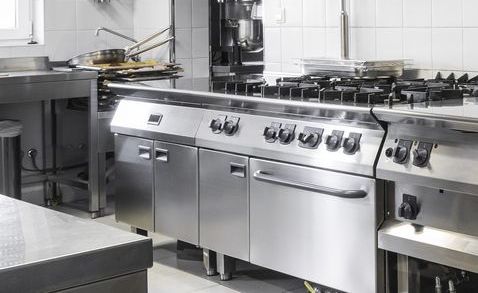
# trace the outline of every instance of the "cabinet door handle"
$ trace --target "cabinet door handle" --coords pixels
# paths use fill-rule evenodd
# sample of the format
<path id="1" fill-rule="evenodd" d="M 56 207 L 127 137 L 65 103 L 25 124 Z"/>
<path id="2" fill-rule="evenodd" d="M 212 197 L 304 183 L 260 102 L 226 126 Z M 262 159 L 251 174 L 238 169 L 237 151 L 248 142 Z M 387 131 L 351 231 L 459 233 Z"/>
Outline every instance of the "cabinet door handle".
<path id="1" fill-rule="evenodd" d="M 245 178 L 246 176 L 246 165 L 243 164 L 233 163 L 231 161 L 230 166 L 230 171 L 231 175 L 242 178 Z"/>
<path id="2" fill-rule="evenodd" d="M 317 185 L 310 183 L 302 182 L 291 179 L 276 176 L 271 172 L 267 172 L 259 170 L 253 174 L 254 179 L 265 182 L 303 190 L 320 193 L 341 198 L 350 199 L 359 199 L 367 197 L 367 192 L 361 189 L 353 190 L 345 190 L 332 188 L 324 186 Z"/>
<path id="3" fill-rule="evenodd" d="M 155 150 L 155 159 L 158 161 L 166 163 L 169 161 L 169 151 L 165 149 L 157 148 Z"/>
<path id="4" fill-rule="evenodd" d="M 138 148 L 138 156 L 143 159 L 147 160 L 151 160 L 151 147 L 143 146 L 144 145 L 139 145 Z"/>

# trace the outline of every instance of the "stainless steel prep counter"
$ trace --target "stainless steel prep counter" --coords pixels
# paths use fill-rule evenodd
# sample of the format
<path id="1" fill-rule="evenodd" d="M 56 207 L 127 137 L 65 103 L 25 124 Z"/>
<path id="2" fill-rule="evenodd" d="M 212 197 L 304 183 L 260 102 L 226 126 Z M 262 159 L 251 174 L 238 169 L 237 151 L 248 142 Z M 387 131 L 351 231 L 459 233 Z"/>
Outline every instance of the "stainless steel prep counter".
<path id="1" fill-rule="evenodd" d="M 99 133 L 104 114 L 98 111 L 97 78 L 97 73 L 88 71 L 61 71 L 51 70 L 49 61 L 47 57 L 30 57 L 28 58 L 6 58 L 0 59 L 0 104 L 39 102 L 43 104 L 44 130 L 43 137 L 45 145 L 50 145 L 54 148 L 46 154 L 46 163 L 52 168 L 56 168 L 56 154 L 57 150 L 55 136 L 56 131 L 55 118 L 55 100 L 74 98 L 88 98 L 88 121 L 89 141 L 88 145 L 89 177 L 88 182 L 75 182 L 54 176 L 49 179 L 53 182 L 59 182 L 88 189 L 89 193 L 89 210 L 93 218 L 101 215 L 106 207 L 106 155 L 106 151 L 102 146 L 102 140 Z"/>
<path id="2" fill-rule="evenodd" d="M 85 220 L 13 199 L 0 194 L 0 292 L 125 292 L 147 292 L 147 280 L 146 269 L 152 266 L 152 240 L 135 234 L 126 232 L 101 224 Z"/>

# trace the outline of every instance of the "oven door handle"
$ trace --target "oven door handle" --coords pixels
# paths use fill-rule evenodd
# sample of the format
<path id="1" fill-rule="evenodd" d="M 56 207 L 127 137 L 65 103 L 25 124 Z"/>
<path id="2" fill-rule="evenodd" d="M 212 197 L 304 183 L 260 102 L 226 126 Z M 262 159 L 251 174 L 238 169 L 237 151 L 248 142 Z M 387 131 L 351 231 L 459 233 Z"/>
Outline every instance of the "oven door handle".
<path id="1" fill-rule="evenodd" d="M 309 183 L 302 182 L 276 176 L 269 172 L 258 170 L 253 175 L 254 179 L 261 181 L 295 188 L 329 195 L 341 198 L 352 199 L 359 199 L 367 197 L 367 192 L 361 189 L 357 190 L 344 190 L 327 187 Z"/>

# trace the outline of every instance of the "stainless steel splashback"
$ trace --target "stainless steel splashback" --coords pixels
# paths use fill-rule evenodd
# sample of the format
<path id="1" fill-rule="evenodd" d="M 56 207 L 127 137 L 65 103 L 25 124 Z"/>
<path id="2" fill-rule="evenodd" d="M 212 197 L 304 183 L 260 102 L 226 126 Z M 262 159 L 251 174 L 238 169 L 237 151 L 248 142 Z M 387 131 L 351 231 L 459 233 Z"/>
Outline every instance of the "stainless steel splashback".
<path id="1" fill-rule="evenodd" d="M 26 71 L 36 71 L 51 70 L 50 62 L 48 57 L 19 57 L 17 58 L 0 58 L 0 72 L 5 72 Z"/>

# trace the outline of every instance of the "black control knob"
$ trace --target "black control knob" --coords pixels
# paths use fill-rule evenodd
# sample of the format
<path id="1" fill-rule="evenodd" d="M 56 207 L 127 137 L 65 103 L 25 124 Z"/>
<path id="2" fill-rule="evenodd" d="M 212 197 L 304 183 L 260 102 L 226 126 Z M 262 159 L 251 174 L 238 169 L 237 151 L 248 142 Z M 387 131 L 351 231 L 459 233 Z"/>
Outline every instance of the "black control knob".
<path id="1" fill-rule="evenodd" d="M 307 146 L 312 147 L 316 146 L 318 144 L 320 137 L 318 133 L 307 132 L 305 133 L 301 133 L 298 138 L 301 143 Z"/>
<path id="2" fill-rule="evenodd" d="M 229 120 L 224 123 L 223 130 L 226 135 L 230 136 L 234 135 L 237 131 L 239 127 L 237 122 L 230 120 Z"/>
<path id="3" fill-rule="evenodd" d="M 331 150 L 336 150 L 340 145 L 340 138 L 336 135 L 329 135 L 328 137 L 327 135 L 326 144 L 328 149 Z"/>
<path id="4" fill-rule="evenodd" d="M 290 129 L 281 129 L 279 132 L 279 139 L 280 143 L 285 144 L 289 144 L 294 138 L 294 131 Z"/>
<path id="5" fill-rule="evenodd" d="M 398 210 L 398 216 L 408 220 L 416 220 L 418 213 L 418 207 L 415 203 L 411 202 L 403 202 L 400 206 Z"/>
<path id="6" fill-rule="evenodd" d="M 358 147 L 358 144 L 355 138 L 350 137 L 345 139 L 343 144 L 344 152 L 348 154 L 353 154 L 357 151 Z"/>
<path id="7" fill-rule="evenodd" d="M 407 147 L 403 146 L 397 146 L 394 151 L 393 155 L 394 159 L 395 162 L 401 164 L 405 164 L 407 161 L 409 154 L 409 150 Z"/>
<path id="8" fill-rule="evenodd" d="M 209 125 L 211 129 L 214 133 L 218 133 L 222 132 L 223 127 L 223 123 L 221 119 L 213 119 Z"/>
<path id="9" fill-rule="evenodd" d="M 426 166 L 428 162 L 429 158 L 429 153 L 427 149 L 417 149 L 413 151 L 413 155 L 414 159 L 413 163 L 415 166 L 422 167 Z"/>
<path id="10" fill-rule="evenodd" d="M 277 130 L 275 128 L 271 127 L 266 127 L 264 130 L 263 136 L 264 136 L 266 141 L 271 142 L 275 141 L 277 137 Z"/>
<path id="11" fill-rule="evenodd" d="M 390 158 L 392 157 L 394 153 L 394 149 L 390 147 L 391 148 L 387 148 L 385 152 L 385 155 Z"/>

